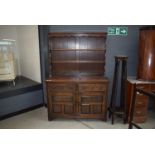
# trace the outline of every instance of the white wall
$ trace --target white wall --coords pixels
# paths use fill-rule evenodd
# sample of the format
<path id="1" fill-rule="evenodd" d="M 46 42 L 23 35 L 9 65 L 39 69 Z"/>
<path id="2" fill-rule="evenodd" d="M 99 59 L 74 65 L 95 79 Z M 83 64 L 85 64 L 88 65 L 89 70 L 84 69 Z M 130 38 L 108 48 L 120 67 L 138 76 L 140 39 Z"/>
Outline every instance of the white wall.
<path id="1" fill-rule="evenodd" d="M 18 69 L 16 70 L 18 70 L 17 74 L 20 75 L 24 76 L 38 82 L 41 82 L 40 63 L 39 43 L 38 30 L 38 26 L 36 25 L 31 26 L 29 25 L 21 25 L 23 26 L 17 25 L 19 26 L 11 25 L 0 25 L 0 39 L 11 39 L 16 40 L 15 55 L 17 59 Z"/>
<path id="2" fill-rule="evenodd" d="M 31 79 L 38 82 L 41 82 L 40 62 L 39 44 L 38 30 L 38 26 L 31 26 L 28 25 L 24 26 L 16 26 L 18 39 L 18 43 L 19 55 L 20 63 L 21 75 L 22 75 Z"/>
<path id="3" fill-rule="evenodd" d="M 15 40 L 15 46 L 14 50 L 15 49 L 14 51 L 15 57 L 17 61 L 17 74 L 19 75 L 21 74 L 20 67 L 19 53 L 18 46 L 18 38 L 16 28 L 16 26 L 12 25 L 0 25 L 0 39 L 10 39 Z"/>

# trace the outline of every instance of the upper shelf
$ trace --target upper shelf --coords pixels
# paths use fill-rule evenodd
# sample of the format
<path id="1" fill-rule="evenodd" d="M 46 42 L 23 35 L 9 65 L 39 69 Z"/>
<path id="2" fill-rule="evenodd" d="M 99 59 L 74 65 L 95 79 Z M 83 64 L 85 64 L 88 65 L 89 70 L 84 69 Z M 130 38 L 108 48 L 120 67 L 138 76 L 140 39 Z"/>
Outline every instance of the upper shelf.
<path id="1" fill-rule="evenodd" d="M 106 49 L 51 49 L 48 51 L 106 51 Z"/>
<path id="2" fill-rule="evenodd" d="M 105 37 L 106 39 L 107 33 L 105 32 L 76 32 L 78 33 L 74 32 L 75 33 L 72 32 L 68 33 L 70 32 L 64 33 L 66 32 L 62 33 L 64 32 L 52 32 L 48 34 L 48 36 L 49 38 L 54 37 L 72 37 L 70 36 L 77 37 Z"/>
<path id="3" fill-rule="evenodd" d="M 103 61 L 87 60 L 66 60 L 64 61 L 54 61 L 51 63 L 105 63 L 104 59 Z"/>

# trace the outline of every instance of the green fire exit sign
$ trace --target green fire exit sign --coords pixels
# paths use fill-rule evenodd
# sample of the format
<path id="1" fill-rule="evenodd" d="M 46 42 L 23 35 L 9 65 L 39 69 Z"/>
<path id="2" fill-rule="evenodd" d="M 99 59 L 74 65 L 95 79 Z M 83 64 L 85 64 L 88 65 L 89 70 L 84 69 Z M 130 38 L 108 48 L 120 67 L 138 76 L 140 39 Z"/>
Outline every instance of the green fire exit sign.
<path id="1" fill-rule="evenodd" d="M 108 27 L 108 35 L 114 35 L 127 36 L 128 34 L 128 27 Z"/>

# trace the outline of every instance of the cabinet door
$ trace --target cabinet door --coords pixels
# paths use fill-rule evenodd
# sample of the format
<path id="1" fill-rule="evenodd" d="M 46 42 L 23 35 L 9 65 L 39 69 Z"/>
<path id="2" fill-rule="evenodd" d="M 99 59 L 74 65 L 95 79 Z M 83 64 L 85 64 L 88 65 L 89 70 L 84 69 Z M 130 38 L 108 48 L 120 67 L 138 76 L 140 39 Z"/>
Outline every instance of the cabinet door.
<path id="1" fill-rule="evenodd" d="M 104 101 L 105 101 L 105 93 L 103 92 L 82 92 L 84 93 L 80 93 L 79 98 L 79 112 L 82 114 L 101 114 L 105 112 L 106 105 Z"/>
<path id="2" fill-rule="evenodd" d="M 76 89 L 76 85 L 73 83 L 48 83 L 48 89 L 47 87 L 48 93 L 48 110 L 49 118 L 51 119 L 55 117 L 61 117 L 66 116 L 66 117 L 70 115 L 74 115 L 76 111 L 75 97 Z"/>
<path id="3" fill-rule="evenodd" d="M 49 94 L 50 112 L 53 114 L 64 114 L 62 115 L 69 114 L 74 114 L 75 112 L 75 97 L 74 93 L 66 92 L 61 93 L 60 91 L 60 93 L 56 92 L 52 92 Z"/>

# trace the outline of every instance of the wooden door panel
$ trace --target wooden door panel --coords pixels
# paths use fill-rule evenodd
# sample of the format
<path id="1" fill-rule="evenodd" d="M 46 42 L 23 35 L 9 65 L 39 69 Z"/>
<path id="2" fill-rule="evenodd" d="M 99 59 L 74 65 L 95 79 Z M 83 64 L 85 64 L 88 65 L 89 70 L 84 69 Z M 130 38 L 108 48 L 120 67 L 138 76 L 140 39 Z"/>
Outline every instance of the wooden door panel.
<path id="1" fill-rule="evenodd" d="M 53 104 L 52 111 L 53 114 L 61 114 L 59 115 L 64 114 L 74 114 L 75 112 L 75 106 L 70 104 L 66 105 L 62 104 Z"/>
<path id="2" fill-rule="evenodd" d="M 85 104 L 81 104 L 81 108 L 79 109 L 81 109 L 80 113 L 83 114 L 102 114 L 103 111 L 102 108 L 103 105 L 102 104 L 96 105 Z"/>
<path id="3" fill-rule="evenodd" d="M 90 114 L 91 113 L 90 110 L 90 105 L 88 104 L 82 104 L 80 107 L 81 111 L 80 109 L 80 113 L 85 114 Z"/>
<path id="4" fill-rule="evenodd" d="M 53 104 L 52 107 L 52 112 L 55 113 L 62 113 L 62 105 L 60 104 Z"/>
<path id="5" fill-rule="evenodd" d="M 70 102 L 74 103 L 74 96 L 69 95 L 67 96 L 63 96 L 53 95 L 52 98 L 52 102 Z"/>
<path id="6" fill-rule="evenodd" d="M 71 105 L 64 105 L 64 114 L 71 114 L 75 113 L 75 106 Z"/>
<path id="7" fill-rule="evenodd" d="M 105 96 L 103 95 L 106 95 L 102 92 L 84 92 L 86 93 L 82 92 L 84 93 L 80 93 L 79 99 L 80 105 L 80 113 L 83 114 L 102 114 L 103 110 L 105 106 Z"/>
<path id="8" fill-rule="evenodd" d="M 102 112 L 102 105 L 100 104 L 98 105 L 92 105 L 91 108 L 91 113 L 94 114 L 101 114 Z"/>

